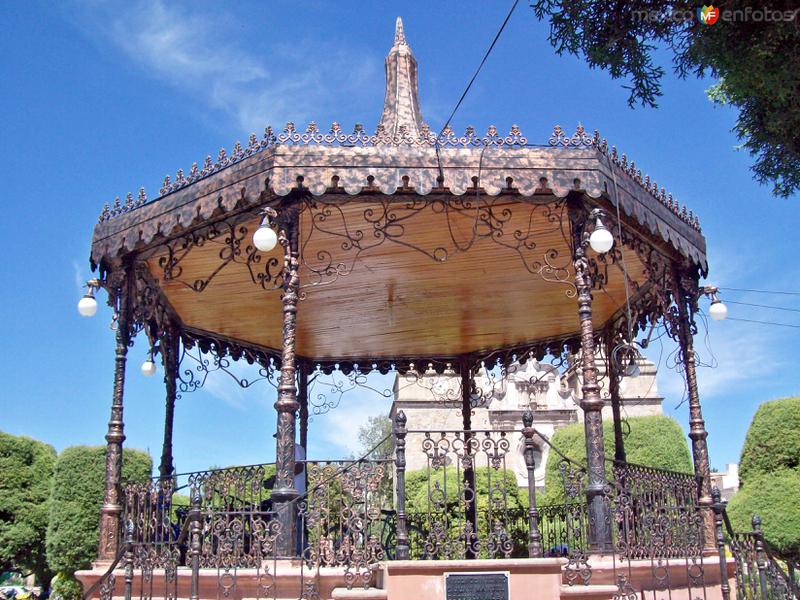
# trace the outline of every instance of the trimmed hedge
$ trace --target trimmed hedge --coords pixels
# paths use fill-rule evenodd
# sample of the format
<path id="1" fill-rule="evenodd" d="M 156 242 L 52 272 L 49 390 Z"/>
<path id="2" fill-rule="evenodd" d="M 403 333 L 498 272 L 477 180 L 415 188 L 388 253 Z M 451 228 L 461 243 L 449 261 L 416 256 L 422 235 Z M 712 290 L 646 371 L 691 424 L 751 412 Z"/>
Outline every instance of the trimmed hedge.
<path id="1" fill-rule="evenodd" d="M 99 537 L 99 515 L 104 493 L 106 446 L 75 446 L 66 449 L 60 454 L 55 465 L 47 535 L 47 556 L 49 565 L 53 570 L 68 576 L 77 570 L 89 567 L 91 562 L 97 556 Z M 147 481 L 151 477 L 152 459 L 146 452 L 125 448 L 123 452 L 123 479 L 140 482 Z"/>
<path id="2" fill-rule="evenodd" d="M 756 412 L 746 435 L 740 458 L 739 475 L 742 486 L 748 485 L 751 478 L 756 478 L 763 474 L 782 471 L 787 469 L 800 470 L 800 397 L 793 397 L 762 403 Z"/>
<path id="3" fill-rule="evenodd" d="M 47 565 L 45 539 L 48 521 L 50 489 L 56 458 L 55 448 L 47 444 L 24 436 L 14 436 L 0 431 L 0 572 L 16 570 L 33 572 L 44 589 L 48 589 L 52 575 Z"/>
<path id="4" fill-rule="evenodd" d="M 800 508 L 797 503 L 800 499 L 800 470 L 787 470 L 761 474 L 751 473 L 747 485 L 738 491 L 730 501 L 727 510 L 735 531 L 752 531 L 752 515 L 759 515 L 762 522 L 762 529 L 766 539 L 782 557 L 796 561 L 800 560 Z"/>
<path id="5" fill-rule="evenodd" d="M 661 415 L 628 418 L 630 432 L 625 439 L 626 458 L 628 462 L 656 468 L 689 473 L 694 471 L 687 439 L 679 423 L 670 417 Z M 555 431 L 551 439 L 552 445 L 568 457 L 582 465 L 586 464 L 585 438 L 583 423 L 576 423 Z M 564 503 L 563 482 L 557 465 L 562 458 L 552 450 L 548 453 L 545 474 L 545 490 L 540 505 Z M 614 457 L 614 438 L 613 423 L 605 420 L 603 424 L 605 455 L 609 457 Z"/>

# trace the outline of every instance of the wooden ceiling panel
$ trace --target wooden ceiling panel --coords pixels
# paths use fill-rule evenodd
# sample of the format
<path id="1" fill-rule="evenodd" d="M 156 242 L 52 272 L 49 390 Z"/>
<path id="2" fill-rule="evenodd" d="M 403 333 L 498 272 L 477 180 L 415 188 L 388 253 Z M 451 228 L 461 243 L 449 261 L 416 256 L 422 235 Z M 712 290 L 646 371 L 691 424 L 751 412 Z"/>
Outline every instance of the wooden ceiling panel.
<path id="1" fill-rule="evenodd" d="M 560 221 L 567 218 L 550 206 L 506 201 L 493 204 L 491 213 L 465 209 L 463 203 L 453 208 L 443 203 L 377 205 L 357 202 L 306 210 L 301 221 L 303 263 L 300 273 L 303 297 L 298 307 L 297 351 L 303 356 L 319 358 L 426 356 L 449 356 L 568 334 L 578 329 L 577 302 L 572 285 L 570 253 Z M 266 258 L 249 270 L 242 255 L 219 270 L 201 293 L 191 288 L 195 281 L 205 279 L 223 263 L 225 243 L 211 242 L 191 249 L 181 261 L 178 279 L 162 282 L 163 291 L 186 325 L 272 348 L 280 348 L 282 315 L 279 290 L 266 290 L 252 280 L 259 268 L 263 270 Z M 616 267 L 610 267 L 610 279 L 604 290 L 594 294 L 595 323 L 602 324 L 626 302 L 621 271 Z M 643 266 L 631 251 L 626 254 L 629 276 L 643 281 Z M 486 215 L 494 220 L 495 237 L 487 237 Z M 157 257 L 150 260 L 151 273 L 161 280 Z M 321 273 L 327 265 L 341 265 L 339 274 Z M 247 244 L 258 222 L 251 222 L 243 245 Z M 270 256 L 281 259 L 279 247 Z"/>

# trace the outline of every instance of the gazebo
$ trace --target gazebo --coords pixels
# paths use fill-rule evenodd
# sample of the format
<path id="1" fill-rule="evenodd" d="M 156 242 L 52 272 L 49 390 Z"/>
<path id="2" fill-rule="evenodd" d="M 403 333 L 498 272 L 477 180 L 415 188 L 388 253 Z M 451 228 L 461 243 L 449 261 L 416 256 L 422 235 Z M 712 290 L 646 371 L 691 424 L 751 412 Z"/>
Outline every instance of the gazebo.
<path id="1" fill-rule="evenodd" d="M 579 126 L 572 135 L 557 126 L 542 144 L 530 143 L 516 125 L 505 136 L 492 126 L 485 132 L 432 131 L 423 120 L 419 102 L 417 64 L 398 17 L 393 44 L 386 59 L 386 101 L 375 133 L 340 126 L 273 129 L 165 179 L 157 199 L 142 191 L 103 208 L 91 244 L 91 267 L 98 272 L 80 306 L 83 314 L 95 313 L 95 291 L 104 288 L 115 315 L 116 356 L 98 563 L 81 577 L 96 597 L 120 595 L 124 566 L 124 593 L 149 597 L 359 597 L 409 597 L 426 577 L 451 598 L 460 586 L 490 588 L 505 599 L 551 578 L 540 594 L 567 597 L 571 584 L 587 584 L 596 598 L 658 588 L 698 590 L 727 584 L 723 549 L 716 543 L 706 435 L 696 379 L 693 341 L 699 299 L 708 294 L 714 312 L 723 311 L 712 289 L 699 284 L 707 272 L 706 243 L 696 217 L 602 137 Z M 585 465 L 564 457 L 565 504 L 558 510 L 538 506 L 533 483 L 525 499 L 521 547 L 507 518 L 510 495 L 503 472 L 509 431 L 473 431 L 469 417 L 481 394 L 474 384 L 476 375 L 531 359 L 579 360 L 587 458 Z M 447 398 L 464 418 L 461 431 L 439 431 L 435 422 L 411 432 L 402 413 L 395 414 L 391 459 L 307 463 L 308 491 L 297 490 L 296 437 L 300 420 L 300 446 L 306 443 L 311 373 L 339 373 L 355 382 L 380 371 L 414 385 L 444 371 L 461 375 L 457 398 Z M 224 368 L 230 360 L 246 360 L 277 380 L 274 482 L 268 464 L 184 475 L 173 472 L 172 433 L 177 393 L 196 384 L 197 368 L 181 370 L 181 355 L 198 350 L 200 369 Z M 686 378 L 694 474 L 669 473 L 626 463 L 615 387 L 622 372 L 636 362 L 641 341 L 660 322 L 679 346 L 679 361 Z M 123 395 L 128 351 L 137 336 L 146 338 L 152 360 L 162 361 L 166 391 L 164 441 L 158 476 L 148 483 L 122 483 Z M 427 474 L 414 479 L 428 501 L 423 515 L 411 515 L 404 453 L 414 434 L 428 456 Z M 615 457 L 605 457 L 601 410 L 607 401 L 615 410 Z M 525 419 L 525 458 L 532 473 L 536 448 L 547 443 Z M 601 397 L 596 360 L 606 359 L 607 397 Z M 185 480 L 190 505 L 182 508 L 171 500 Z"/>

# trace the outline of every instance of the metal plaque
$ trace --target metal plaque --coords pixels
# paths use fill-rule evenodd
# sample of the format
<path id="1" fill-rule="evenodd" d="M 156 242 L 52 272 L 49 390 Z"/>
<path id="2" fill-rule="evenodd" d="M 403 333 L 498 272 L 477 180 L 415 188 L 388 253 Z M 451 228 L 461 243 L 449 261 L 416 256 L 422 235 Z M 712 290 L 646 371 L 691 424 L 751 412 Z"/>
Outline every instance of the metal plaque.
<path id="1" fill-rule="evenodd" d="M 509 585 L 509 572 L 455 572 L 451 573 L 444 573 L 445 583 L 445 600 L 509 600 L 510 596 Z"/>

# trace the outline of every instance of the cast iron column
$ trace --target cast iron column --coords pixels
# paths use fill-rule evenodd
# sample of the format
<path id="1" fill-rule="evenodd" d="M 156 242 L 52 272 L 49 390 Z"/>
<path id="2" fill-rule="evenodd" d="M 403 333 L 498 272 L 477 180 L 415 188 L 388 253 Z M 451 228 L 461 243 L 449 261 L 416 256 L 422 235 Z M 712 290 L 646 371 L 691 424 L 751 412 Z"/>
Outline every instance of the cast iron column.
<path id="1" fill-rule="evenodd" d="M 533 438 L 535 432 L 533 426 L 533 416 L 530 410 L 524 412 L 522 419 L 524 427 L 522 431 L 524 442 L 524 457 L 526 465 L 528 477 L 528 494 L 529 500 L 528 523 L 529 527 L 528 546 L 528 557 L 533 558 L 542 557 L 541 535 L 539 529 L 539 515 L 536 504 L 535 475 L 535 457 L 536 445 Z"/>
<path id="2" fill-rule="evenodd" d="M 177 385 L 180 337 L 178 328 L 175 324 L 170 322 L 166 326 L 161 338 L 160 345 L 164 370 L 164 380 L 166 393 L 164 433 L 161 458 L 159 468 L 159 477 L 162 482 L 169 480 L 174 470 L 173 457 L 173 433 L 175 404 L 177 395 Z"/>
<path id="3" fill-rule="evenodd" d="M 120 542 L 121 491 L 120 487 L 122 466 L 122 451 L 124 439 L 123 400 L 126 361 L 130 338 L 129 323 L 132 283 L 130 274 L 126 268 L 117 280 L 117 284 L 108 288 L 109 293 L 115 294 L 117 299 L 116 345 L 115 356 L 114 383 L 110 418 L 105 438 L 107 442 L 105 472 L 104 502 L 101 509 L 101 517 L 98 561 L 110 561 L 115 558 Z"/>
<path id="4" fill-rule="evenodd" d="M 299 408 L 300 428 L 299 435 L 300 445 L 303 449 L 307 458 L 307 447 L 308 425 L 309 414 L 308 411 L 308 378 L 310 369 L 308 363 L 301 360 L 298 364 L 298 396 Z"/>
<path id="5" fill-rule="evenodd" d="M 693 316 L 697 298 L 697 279 L 679 276 L 680 293 L 677 299 L 678 317 L 678 337 L 680 348 L 680 361 L 683 365 L 686 379 L 689 408 L 689 438 L 691 439 L 694 470 L 700 485 L 698 503 L 704 509 L 705 535 L 705 549 L 714 549 L 714 529 L 713 520 L 710 469 L 707 442 L 707 435 L 701 409 L 696 372 L 696 359 L 693 343 L 693 337 L 696 327 Z"/>
<path id="6" fill-rule="evenodd" d="M 611 401 L 613 421 L 615 450 L 614 459 L 622 462 L 626 461 L 622 428 L 621 411 L 621 402 L 619 392 L 621 374 L 617 372 L 617 366 L 614 361 L 613 352 L 615 346 L 613 334 L 608 334 L 605 339 L 606 343 L 605 345 L 606 363 L 607 367 L 606 374 L 608 380 L 610 401 Z"/>
<path id="7" fill-rule="evenodd" d="M 588 244 L 588 236 L 584 230 L 587 220 L 586 215 L 581 213 L 581 208 L 573 204 L 570 208 L 571 224 L 573 232 L 575 283 L 578 299 L 578 311 L 580 326 L 582 389 L 582 398 L 580 404 L 583 411 L 588 473 L 588 484 L 586 489 L 589 529 L 588 533 L 590 550 L 595 553 L 609 553 L 613 548 L 609 513 L 604 494 L 606 483 L 602 414 L 603 402 L 597 380 L 594 331 L 592 319 L 592 283 L 586 251 Z"/>
<path id="8" fill-rule="evenodd" d="M 466 495 L 468 502 L 465 507 L 465 524 L 471 527 L 470 535 L 466 536 L 466 559 L 476 559 L 477 555 L 473 541 L 477 540 L 477 512 L 476 508 L 477 498 L 475 483 L 475 474 L 472 459 L 465 466 L 463 474 L 463 481 L 464 489 L 469 491 Z M 471 401 L 472 381 L 470 365 L 468 359 L 461 359 L 459 363 L 462 403 L 462 421 L 464 432 L 464 455 L 471 455 L 471 414 L 472 406 Z"/>
<path id="9" fill-rule="evenodd" d="M 298 408 L 296 381 L 296 323 L 299 281 L 298 220 L 298 210 L 296 206 L 287 206 L 280 216 L 279 241 L 284 250 L 283 285 L 282 303 L 283 309 L 282 358 L 275 408 L 277 412 L 276 459 L 276 481 L 271 497 L 276 510 L 280 526 L 277 542 L 277 556 L 288 557 L 295 554 L 295 543 L 296 529 L 294 500 L 298 497 L 298 492 L 294 487 L 295 463 L 295 421 Z"/>

